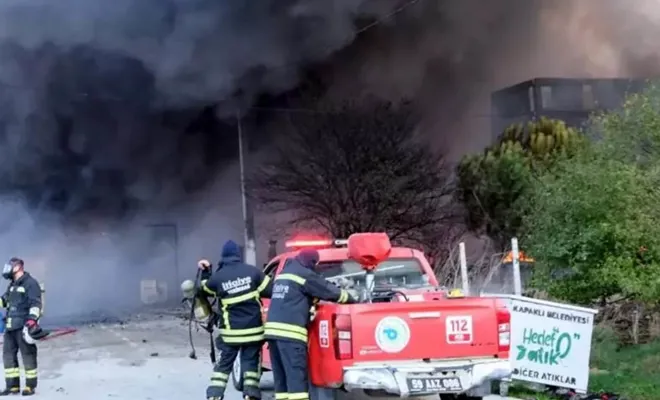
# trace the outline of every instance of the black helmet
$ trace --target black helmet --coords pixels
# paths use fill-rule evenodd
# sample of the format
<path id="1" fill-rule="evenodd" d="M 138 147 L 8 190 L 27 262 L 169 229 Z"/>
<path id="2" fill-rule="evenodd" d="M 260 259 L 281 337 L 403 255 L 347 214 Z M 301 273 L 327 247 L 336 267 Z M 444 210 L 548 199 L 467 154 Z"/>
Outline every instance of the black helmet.
<path id="1" fill-rule="evenodd" d="M 25 326 L 22 331 L 22 336 L 26 343 L 30 344 L 34 344 L 38 341 L 43 339 L 50 334 L 50 332 L 42 329 L 39 325 L 34 325 L 30 327 Z"/>

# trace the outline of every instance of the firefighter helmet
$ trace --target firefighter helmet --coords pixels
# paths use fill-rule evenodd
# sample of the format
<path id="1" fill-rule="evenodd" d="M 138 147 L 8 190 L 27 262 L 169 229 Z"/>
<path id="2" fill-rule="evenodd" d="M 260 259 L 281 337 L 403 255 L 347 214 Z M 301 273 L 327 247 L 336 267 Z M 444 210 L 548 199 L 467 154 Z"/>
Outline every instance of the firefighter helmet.
<path id="1" fill-rule="evenodd" d="M 24 326 L 22 331 L 22 335 L 25 342 L 29 344 L 36 344 L 36 342 L 43 339 L 50 334 L 49 332 L 44 330 L 38 325 L 33 325 L 32 327 Z"/>

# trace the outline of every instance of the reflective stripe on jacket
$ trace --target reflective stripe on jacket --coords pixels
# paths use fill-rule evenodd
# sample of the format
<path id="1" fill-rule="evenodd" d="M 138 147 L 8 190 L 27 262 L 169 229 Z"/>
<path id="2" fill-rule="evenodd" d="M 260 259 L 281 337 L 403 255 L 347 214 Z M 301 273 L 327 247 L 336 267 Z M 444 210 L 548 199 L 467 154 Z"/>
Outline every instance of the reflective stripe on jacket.
<path id="1" fill-rule="evenodd" d="M 201 289 L 208 295 L 218 297 L 218 308 L 220 316 L 219 324 L 220 328 L 219 333 L 225 343 L 232 344 L 240 344 L 260 341 L 264 340 L 264 328 L 262 318 L 263 311 L 261 297 L 269 297 L 272 286 L 270 278 L 266 276 L 257 267 L 242 263 L 239 257 L 226 257 L 221 263 L 221 267 L 207 280 L 201 281 Z"/>
<path id="2" fill-rule="evenodd" d="M 28 273 L 26 271 L 19 279 L 10 283 L 5 294 L 0 297 L 0 307 L 6 308 L 6 330 L 11 331 L 23 328 L 27 320 L 30 319 L 37 321 L 41 316 L 42 301 L 41 288 L 37 280 Z"/>
<path id="3" fill-rule="evenodd" d="M 340 303 L 352 303 L 356 300 L 344 290 L 327 281 L 320 275 L 307 267 L 303 266 L 297 258 L 288 259 L 280 274 L 276 276 L 274 284 L 265 327 L 265 338 L 270 339 L 294 340 L 307 342 L 307 328 L 310 318 L 310 310 L 317 301 L 316 299 Z"/>

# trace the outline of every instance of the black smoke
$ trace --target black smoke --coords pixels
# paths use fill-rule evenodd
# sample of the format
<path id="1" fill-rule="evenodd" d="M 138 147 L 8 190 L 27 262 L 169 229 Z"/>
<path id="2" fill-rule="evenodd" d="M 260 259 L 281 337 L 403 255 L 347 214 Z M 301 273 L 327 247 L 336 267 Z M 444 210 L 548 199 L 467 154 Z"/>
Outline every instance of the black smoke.
<path id="1" fill-rule="evenodd" d="M 470 111 L 476 97 L 500 86 L 540 75 L 575 75 L 590 76 L 612 65 L 655 65 L 656 52 L 629 43 L 649 36 L 650 21 L 640 22 L 644 17 L 596 0 L 564 5 L 545 0 L 504 0 L 493 2 L 466 0 L 263 0 L 256 2 L 204 0 L 4 0 L 0 6 L 0 195 L 20 199 L 30 210 L 50 210 L 61 216 L 102 216 L 112 219 L 128 216 L 142 208 L 159 209 L 185 202 L 190 194 L 205 189 L 236 151 L 231 118 L 237 111 L 244 115 L 260 95 L 281 93 L 299 85 L 301 67 L 330 58 L 344 77 L 338 80 L 332 70 L 327 86 L 350 87 L 370 86 L 393 96 L 417 97 L 427 113 L 443 116 L 441 125 L 451 125 L 451 119 Z M 612 60 L 601 53 L 615 45 L 628 50 Z M 359 43 L 333 58 L 337 51 L 354 42 L 357 32 L 364 32 Z M 486 119 L 485 111 L 471 119 Z M 615 31 L 618 26 L 638 29 Z"/>
<path id="2" fill-rule="evenodd" d="M 258 2 L 203 0 L 65 0 L 56 2 L 39 0 L 9 1 L 0 6 L 0 196 L 19 197 L 31 211 L 51 212 L 67 218 L 89 217 L 121 219 L 143 208 L 167 208 L 184 201 L 187 195 L 205 188 L 231 155 L 233 128 L 222 121 L 251 105 L 260 94 L 284 92 L 298 83 L 300 67 L 323 58 L 352 41 L 359 26 L 354 22 L 360 17 L 374 18 L 385 14 L 396 1 L 263 0 Z"/>
<path id="3" fill-rule="evenodd" d="M 168 296 L 175 297 L 180 280 L 194 274 L 197 257 L 216 258 L 222 241 L 243 236 L 236 164 L 236 111 L 260 128 L 249 133 L 250 139 L 266 139 L 273 112 L 249 111 L 251 105 L 280 106 L 301 91 L 333 101 L 375 93 L 393 101 L 401 97 L 416 98 L 428 119 L 422 127 L 434 141 L 449 140 L 459 156 L 467 149 L 479 151 L 490 138 L 488 99 L 491 90 L 537 76 L 594 76 L 605 72 L 622 73 L 641 64 L 655 66 L 657 22 L 648 18 L 659 14 L 653 0 L 637 0 L 646 7 L 640 16 L 614 0 L 554 1 L 550 0 L 116 0 L 4 0 L 0 2 L 0 257 L 20 256 L 27 261 L 27 268 L 47 284 L 48 315 L 68 315 L 86 311 L 142 304 L 140 282 L 166 283 Z M 299 84 L 316 85 L 299 72 L 310 64 L 321 84 L 299 90 Z M 78 229 L 79 225 L 92 223 L 91 229 Z M 313 109 L 314 103 L 295 105 Z"/>

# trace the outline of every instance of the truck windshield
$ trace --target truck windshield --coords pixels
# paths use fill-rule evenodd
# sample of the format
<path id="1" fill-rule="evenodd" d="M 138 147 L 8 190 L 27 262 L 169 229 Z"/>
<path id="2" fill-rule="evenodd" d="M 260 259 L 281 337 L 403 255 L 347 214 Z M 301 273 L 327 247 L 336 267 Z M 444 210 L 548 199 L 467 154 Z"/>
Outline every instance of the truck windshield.
<path id="1" fill-rule="evenodd" d="M 383 262 L 378 265 L 374 273 L 376 286 L 394 286 L 398 287 L 415 286 L 423 286 L 428 284 L 428 278 L 425 274 L 421 264 L 413 257 L 408 259 L 391 259 Z M 352 282 L 356 286 L 364 286 L 365 282 L 365 272 L 361 266 L 356 262 L 352 260 L 341 260 L 337 261 L 323 261 L 318 264 L 316 268 L 317 272 L 324 276 L 327 280 L 337 282 L 340 280 L 347 280 Z"/>

